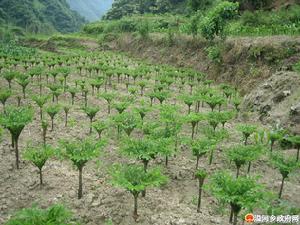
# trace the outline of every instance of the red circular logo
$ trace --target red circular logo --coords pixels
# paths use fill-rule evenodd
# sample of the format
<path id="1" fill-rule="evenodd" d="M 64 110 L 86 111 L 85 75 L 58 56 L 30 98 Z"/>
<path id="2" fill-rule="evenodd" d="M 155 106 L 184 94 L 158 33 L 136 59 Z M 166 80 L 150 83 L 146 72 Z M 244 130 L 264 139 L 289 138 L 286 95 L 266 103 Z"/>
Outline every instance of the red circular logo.
<path id="1" fill-rule="evenodd" d="M 248 223 L 253 223 L 254 221 L 254 215 L 252 214 L 247 214 L 245 217 L 245 221 Z"/>

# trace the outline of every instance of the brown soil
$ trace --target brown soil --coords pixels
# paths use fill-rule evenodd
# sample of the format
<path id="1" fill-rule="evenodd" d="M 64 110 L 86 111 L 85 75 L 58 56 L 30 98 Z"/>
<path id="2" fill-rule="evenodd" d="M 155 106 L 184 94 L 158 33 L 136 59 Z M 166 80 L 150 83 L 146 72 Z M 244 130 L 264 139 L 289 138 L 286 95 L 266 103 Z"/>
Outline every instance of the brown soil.
<path id="1" fill-rule="evenodd" d="M 206 191 L 204 192 L 202 210 L 201 214 L 196 212 L 197 182 L 193 177 L 195 161 L 189 149 L 183 148 L 170 161 L 169 166 L 165 169 L 163 159 L 158 159 L 151 163 L 150 166 L 158 165 L 162 167 L 164 172 L 169 178 L 169 183 L 164 187 L 147 190 L 146 198 L 139 198 L 139 217 L 136 224 L 132 217 L 132 210 L 133 200 L 131 195 L 123 189 L 112 187 L 106 169 L 113 163 L 130 161 L 119 154 L 115 128 L 110 130 L 104 134 L 109 140 L 109 145 L 105 148 L 104 153 L 99 159 L 89 162 L 83 172 L 84 186 L 84 196 L 81 200 L 77 200 L 78 173 L 70 162 L 53 159 L 48 162 L 44 169 L 44 175 L 45 185 L 40 188 L 37 170 L 30 163 L 22 161 L 20 170 L 16 169 L 14 165 L 15 160 L 13 151 L 10 146 L 10 135 L 6 131 L 3 141 L 0 145 L 0 153 L 1 157 L 0 170 L 0 224 L 4 223 L 11 215 L 22 208 L 31 206 L 35 202 L 45 208 L 53 203 L 63 203 L 73 211 L 75 216 L 82 219 L 83 224 L 94 225 L 104 225 L 106 220 L 112 218 L 113 224 L 128 225 L 198 225 L 227 224 L 229 212 L 227 208 L 223 215 L 217 212 L 216 200 Z M 59 139 L 80 138 L 88 135 L 89 125 L 88 119 L 79 107 L 83 104 L 83 97 L 77 94 L 75 105 L 70 111 L 68 128 L 64 128 L 64 116 L 62 112 L 55 119 L 55 127 L 53 132 L 48 131 L 47 142 L 56 146 Z M 241 142 L 241 136 L 237 134 L 234 127 L 242 119 L 236 119 L 226 126 L 231 134 L 229 139 L 218 147 L 213 164 L 209 167 L 207 157 L 200 160 L 200 166 L 208 169 L 210 173 L 217 170 L 230 169 L 234 174 L 235 168 L 224 157 L 223 150 L 227 146 Z M 268 189 L 278 193 L 281 177 L 278 171 L 269 166 L 265 158 L 253 163 L 252 174 L 258 174 L 262 176 L 261 181 Z M 20 152 L 24 149 L 28 141 L 34 143 L 41 142 L 41 133 L 39 115 L 36 114 L 34 121 L 28 125 L 22 133 L 20 139 Z M 300 206 L 300 177 L 295 174 L 286 181 L 283 198 Z M 106 102 L 89 95 L 89 104 L 101 106 L 101 112 L 97 114 L 96 119 L 103 119 L 108 117 L 106 111 Z M 67 93 L 59 98 L 59 102 L 70 102 L 70 97 Z M 181 135 L 190 135 L 190 126 L 185 125 Z M 34 80 L 30 85 L 27 93 L 34 92 L 36 88 Z M 68 79 L 69 84 L 79 77 L 79 74 L 73 74 Z M 122 96 L 126 91 L 124 85 L 117 85 Z M 22 100 L 23 105 L 28 104 L 35 106 L 29 99 Z M 15 93 L 19 92 L 18 85 L 14 82 L 13 89 Z M 181 104 L 182 114 L 186 114 L 187 108 Z M 16 104 L 16 100 L 12 97 L 7 104 Z M 295 155 L 295 150 L 289 149 L 286 154 Z M 2 87 L 8 85 L 2 79 L 0 85 Z M 134 130 L 133 136 L 139 136 L 140 132 Z M 148 115 L 145 120 L 151 120 L 154 115 Z M 241 174 L 246 174 L 246 168 L 242 168 Z M 208 111 L 208 107 L 204 107 L 202 111 Z M 174 89 L 174 96 L 179 92 Z M 144 54 L 140 48 L 140 55 Z M 127 60 L 133 64 L 135 61 Z M 175 102 L 171 98 L 170 103 Z M 96 138 L 97 134 L 91 134 Z M 143 52 L 149 51 L 145 48 Z"/>

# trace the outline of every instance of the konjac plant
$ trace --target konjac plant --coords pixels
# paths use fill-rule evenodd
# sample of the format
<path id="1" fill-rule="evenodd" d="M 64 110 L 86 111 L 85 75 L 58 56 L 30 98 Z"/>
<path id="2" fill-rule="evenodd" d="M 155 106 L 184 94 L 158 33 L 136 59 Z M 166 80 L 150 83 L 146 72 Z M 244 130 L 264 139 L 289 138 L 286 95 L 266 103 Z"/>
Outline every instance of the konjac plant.
<path id="1" fill-rule="evenodd" d="M 161 171 L 157 168 L 150 169 L 145 173 L 143 166 L 139 166 L 132 164 L 134 165 L 114 165 L 111 170 L 112 183 L 116 186 L 124 188 L 132 194 L 134 199 L 134 204 L 133 217 L 136 221 L 138 217 L 138 198 L 139 194 L 143 192 L 146 188 L 153 187 L 157 187 L 162 185 L 167 182 L 167 177 L 161 174 Z"/>
<path id="2" fill-rule="evenodd" d="M 73 165 L 78 169 L 79 173 L 78 199 L 82 198 L 83 194 L 83 182 L 82 175 L 83 169 L 87 162 L 98 157 L 99 157 L 100 154 L 103 147 L 104 147 L 105 143 L 104 141 L 95 141 L 90 138 L 85 138 L 87 139 L 79 140 L 65 140 L 61 141 L 62 146 L 63 150 L 61 154 L 66 158 L 72 161 Z"/>
<path id="3" fill-rule="evenodd" d="M 30 161 L 33 165 L 37 167 L 39 171 L 40 183 L 40 185 L 43 185 L 43 177 L 42 170 L 46 162 L 53 156 L 54 156 L 54 152 L 53 148 L 49 145 L 43 145 L 45 144 L 38 146 L 28 146 L 25 150 L 23 155 L 25 160 L 26 160 Z"/>
<path id="4" fill-rule="evenodd" d="M 60 112 L 61 108 L 61 106 L 57 104 L 50 104 L 52 105 L 48 105 L 46 108 L 46 111 L 49 116 L 50 116 L 51 120 L 51 131 L 55 130 L 54 129 L 54 119 L 56 115 Z"/>
<path id="5" fill-rule="evenodd" d="M 6 225 L 48 225 L 52 224 L 59 225 L 63 225 L 70 224 L 74 222 L 74 218 L 72 218 L 72 215 L 70 211 L 66 209 L 63 205 L 52 205 L 48 208 L 46 209 L 42 209 L 34 205 L 30 208 L 26 208 L 19 211 L 8 220 L 5 224 Z"/>
<path id="6" fill-rule="evenodd" d="M 244 144 L 247 145 L 249 137 L 256 132 L 257 128 L 255 125 L 245 124 L 240 124 L 237 126 L 237 130 L 241 132 L 243 136 L 244 140 Z"/>
<path id="7" fill-rule="evenodd" d="M 33 94 L 32 99 L 38 106 L 40 110 L 40 119 L 43 120 L 43 108 L 44 106 L 47 102 L 49 98 L 49 96 L 47 95 L 34 95 Z"/>
<path id="8" fill-rule="evenodd" d="M 6 108 L 6 112 L 1 114 L 0 120 L 0 124 L 5 128 L 11 133 L 13 146 L 15 147 L 16 162 L 16 166 L 18 170 L 19 168 L 19 147 L 18 142 L 20 135 L 25 127 L 27 125 L 32 121 L 33 117 L 33 112 L 32 108 L 28 107 L 17 107 L 11 106 Z"/>
<path id="9" fill-rule="evenodd" d="M 197 210 L 198 214 L 200 212 L 201 204 L 202 191 L 203 187 L 204 181 L 208 174 L 207 173 L 205 169 L 197 169 L 196 174 L 195 172 L 195 177 L 197 178 L 199 183 L 198 186 L 198 197 Z"/>
<path id="10" fill-rule="evenodd" d="M 11 97 L 12 93 L 10 89 L 5 89 L 7 88 L 3 89 L 1 87 L 0 92 L 0 101 L 3 107 L 3 111 L 5 112 L 5 105 L 8 99 Z"/>
<path id="11" fill-rule="evenodd" d="M 297 162 L 299 161 L 300 151 L 300 136 L 298 135 L 293 135 L 295 136 L 291 136 L 287 137 L 287 140 L 293 144 L 293 145 L 297 150 L 296 160 Z"/>
<path id="12" fill-rule="evenodd" d="M 206 187 L 209 192 L 222 204 L 224 205 L 228 204 L 231 209 L 231 213 L 229 221 L 231 223 L 233 223 L 233 225 L 237 225 L 238 221 L 238 216 L 240 212 L 244 209 L 248 211 L 248 213 L 252 209 L 257 205 L 262 206 L 265 204 L 265 196 L 266 190 L 262 185 L 258 184 L 255 178 L 249 177 L 242 177 L 235 178 L 227 172 L 217 172 L 216 174 L 212 175 L 209 183 Z"/>
<path id="13" fill-rule="evenodd" d="M 99 108 L 95 106 L 96 107 L 92 106 L 86 106 L 88 107 L 84 107 L 83 110 L 86 114 L 90 120 L 90 130 L 89 132 L 91 135 L 92 131 L 92 126 L 93 120 L 98 112 L 99 112 L 100 109 Z"/>
<path id="14" fill-rule="evenodd" d="M 274 167 L 278 169 L 282 177 L 280 189 L 278 196 L 280 199 L 282 196 L 282 194 L 285 180 L 287 179 L 290 174 L 291 173 L 300 168 L 300 163 L 295 161 L 295 159 L 294 158 L 286 157 L 281 153 L 278 153 L 274 154 L 274 153 L 270 155 L 271 163 Z"/>

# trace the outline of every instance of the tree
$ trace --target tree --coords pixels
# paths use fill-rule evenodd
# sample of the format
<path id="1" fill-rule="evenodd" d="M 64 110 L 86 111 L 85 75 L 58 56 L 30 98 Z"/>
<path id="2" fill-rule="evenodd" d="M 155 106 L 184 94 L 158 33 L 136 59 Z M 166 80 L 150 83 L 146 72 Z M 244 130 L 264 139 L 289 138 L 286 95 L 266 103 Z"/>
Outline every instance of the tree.
<path id="1" fill-rule="evenodd" d="M 11 134 L 12 138 L 12 142 L 15 147 L 16 161 L 16 166 L 18 170 L 19 168 L 19 152 L 18 143 L 19 137 L 25 126 L 32 121 L 33 117 L 33 112 L 32 108 L 26 107 L 17 107 L 9 106 L 11 107 L 7 107 L 6 112 L 1 114 L 0 120 L 0 124 L 5 128 L 9 130 Z"/>
<path id="2" fill-rule="evenodd" d="M 62 141 L 63 150 L 62 155 L 66 158 L 72 161 L 73 165 L 78 169 L 79 173 L 79 180 L 78 195 L 78 199 L 82 198 L 83 194 L 83 187 L 82 176 L 83 168 L 86 164 L 89 161 L 98 157 L 101 151 L 100 151 L 103 146 L 104 148 L 104 143 L 105 142 L 101 141 L 96 142 L 89 138 L 85 138 L 87 139 L 81 140 Z"/>
<path id="3" fill-rule="evenodd" d="M 188 5 L 191 10 L 196 12 L 196 11 L 200 10 L 204 10 L 211 6 L 213 1 L 209 0 L 188 0 Z"/>
<path id="4" fill-rule="evenodd" d="M 237 225 L 238 215 L 242 209 L 246 209 L 250 210 L 256 205 L 264 206 L 265 202 L 264 200 L 265 198 L 265 191 L 262 185 L 258 184 L 255 178 L 249 177 L 242 177 L 234 178 L 226 172 L 219 172 L 211 176 L 210 182 L 206 187 L 212 194 L 214 196 L 223 204 L 229 204 L 231 208 L 230 222 L 233 222 L 233 225 Z"/>
<path id="5" fill-rule="evenodd" d="M 83 111 L 86 113 L 90 120 L 90 130 L 89 132 L 91 135 L 92 131 L 92 126 L 93 120 L 96 115 L 99 111 L 100 109 L 98 107 L 88 106 L 84 108 L 83 107 Z"/>
<path id="6" fill-rule="evenodd" d="M 36 206 L 34 206 L 30 208 L 26 208 L 19 211 L 6 222 L 5 225 L 31 225 L 35 224 L 42 225 L 47 225 L 51 224 L 60 225 L 70 224 L 72 220 L 73 221 L 71 213 L 64 206 L 60 205 L 53 205 L 46 209 L 42 209 Z"/>
<path id="7" fill-rule="evenodd" d="M 134 206 L 133 217 L 136 221 L 138 217 L 138 202 L 137 202 L 139 194 L 145 190 L 146 188 L 160 186 L 167 182 L 167 177 L 161 174 L 160 169 L 156 168 L 151 169 L 145 172 L 143 166 L 131 165 L 115 165 L 111 170 L 112 181 L 114 185 L 119 186 L 127 190 L 133 195 L 134 199 Z"/>
<path id="8" fill-rule="evenodd" d="M 51 158 L 54 154 L 53 148 L 49 145 L 40 145 L 42 146 L 38 146 L 34 147 L 35 146 L 30 146 L 25 149 L 24 155 L 24 159 L 29 161 L 35 166 L 39 169 L 40 181 L 40 185 L 43 185 L 43 182 L 42 169 L 49 158 Z"/>
<path id="9" fill-rule="evenodd" d="M 3 110 L 5 113 L 5 105 L 7 100 L 11 97 L 12 93 L 10 89 L 1 89 L 0 92 L 0 102 L 1 102 L 3 106 Z"/>
<path id="10" fill-rule="evenodd" d="M 199 184 L 198 189 L 199 189 L 198 198 L 197 210 L 198 214 L 200 212 L 201 202 L 201 198 L 202 192 L 204 181 L 207 176 L 207 174 L 206 170 L 202 169 L 197 169 L 197 170 L 195 174 L 195 175 L 198 180 Z"/>
<path id="11" fill-rule="evenodd" d="M 234 3 L 226 1 L 222 1 L 209 11 L 204 18 L 202 18 L 200 26 L 201 32 L 203 36 L 204 37 L 209 40 L 214 40 L 215 36 L 219 36 L 222 38 L 226 37 L 225 36 L 224 29 L 228 21 L 233 18 L 238 14 L 239 4 L 240 3 Z"/>
<path id="12" fill-rule="evenodd" d="M 50 106 L 49 104 L 46 108 L 46 111 L 49 116 L 50 116 L 51 120 L 51 131 L 53 131 L 54 127 L 54 117 L 58 114 L 61 109 L 61 106 L 57 104 L 52 104 Z"/>
<path id="13" fill-rule="evenodd" d="M 278 197 L 281 198 L 283 190 L 284 182 L 287 177 L 288 179 L 289 174 L 297 169 L 299 169 L 300 167 L 300 163 L 295 161 L 293 158 L 284 157 L 282 154 L 278 153 L 276 154 L 272 154 L 271 157 L 271 164 L 276 168 L 277 168 L 282 176 L 281 186 L 280 189 Z"/>

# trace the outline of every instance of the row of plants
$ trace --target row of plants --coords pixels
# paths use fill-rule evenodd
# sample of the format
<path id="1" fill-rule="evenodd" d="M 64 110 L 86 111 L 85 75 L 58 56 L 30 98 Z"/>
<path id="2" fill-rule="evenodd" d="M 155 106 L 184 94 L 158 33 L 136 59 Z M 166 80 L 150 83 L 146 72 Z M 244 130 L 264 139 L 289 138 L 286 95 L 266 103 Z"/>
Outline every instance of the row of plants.
<path id="1" fill-rule="evenodd" d="M 146 195 L 146 188 L 168 185 L 168 179 L 163 169 L 156 166 L 158 158 L 163 160 L 166 168 L 175 155 L 181 154 L 179 150 L 185 147 L 195 158 L 195 170 L 191 170 L 192 180 L 195 176 L 199 185 L 198 194 L 197 211 L 201 212 L 202 189 L 207 189 L 222 205 L 230 208 L 230 220 L 235 224 L 245 213 L 253 212 L 255 206 L 260 205 L 259 209 L 279 207 L 274 200 L 282 197 L 285 179 L 294 171 L 299 168 L 299 137 L 278 128 L 269 130 L 248 124 L 235 125 L 236 131 L 230 130 L 228 126 L 239 115 L 241 100 L 236 88 L 226 84 L 216 85 L 203 74 L 189 69 L 180 69 L 164 65 L 160 66 L 150 65 L 145 62 L 132 60 L 123 55 L 117 55 L 107 52 L 101 54 L 63 55 L 46 54 L 29 60 L 21 57 L 1 57 L 2 64 L 1 75 L 2 79 L 7 81 L 8 88 L 1 88 L 0 96 L 3 107 L 0 122 L 1 126 L 10 133 L 16 156 L 16 168 L 20 168 L 20 156 L 29 161 L 38 169 L 41 187 L 44 182 L 43 169 L 49 159 L 69 159 L 78 170 L 78 198 L 82 198 L 84 193 L 84 168 L 89 161 L 101 159 L 101 153 L 108 147 L 109 140 L 114 140 L 123 159 L 134 159 L 135 163 L 114 164 L 108 171 L 112 184 L 123 188 L 133 195 L 133 218 L 138 219 L 138 197 Z M 265 189 L 255 177 L 250 176 L 252 164 L 260 159 L 277 168 L 282 176 L 282 183 L 277 198 L 262 194 Z M 48 134 L 58 129 L 68 131 L 68 121 L 73 111 L 84 113 L 89 121 L 89 129 L 84 138 L 80 140 L 62 138 L 54 145 L 48 144 Z M 19 154 L 19 138 L 25 127 L 32 122 L 34 117 L 43 132 L 38 143 L 28 144 Z M 234 163 L 235 171 L 213 173 L 206 169 L 213 166 L 220 157 L 226 159 L 230 169 Z M 277 146 L 289 143 L 297 149 L 297 155 L 291 158 L 284 156 Z M 222 143 L 229 141 L 235 133 L 243 137 L 240 143 L 224 148 Z M 64 116 L 65 123 L 55 125 L 55 118 Z M 26 80 L 25 88 L 19 83 L 19 79 Z M 242 168 L 247 165 L 247 172 L 243 173 Z M 207 164 L 202 161 L 204 157 L 208 157 Z"/>

